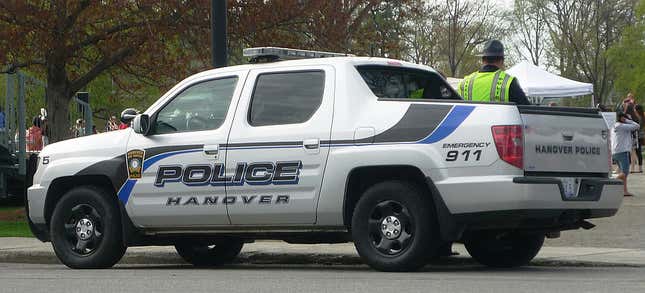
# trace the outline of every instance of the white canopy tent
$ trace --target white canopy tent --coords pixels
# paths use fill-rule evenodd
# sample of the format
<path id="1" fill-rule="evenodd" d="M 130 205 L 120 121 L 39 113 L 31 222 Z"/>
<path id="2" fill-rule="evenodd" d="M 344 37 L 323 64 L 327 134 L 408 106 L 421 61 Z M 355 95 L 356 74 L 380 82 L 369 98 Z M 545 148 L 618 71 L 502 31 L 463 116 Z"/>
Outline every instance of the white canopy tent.
<path id="1" fill-rule="evenodd" d="M 518 79 L 522 88 L 528 97 L 540 97 L 547 98 L 552 97 L 556 98 L 565 97 L 573 97 L 593 94 L 593 85 L 589 83 L 585 83 L 572 80 L 550 73 L 538 67 L 527 61 L 523 61 L 505 71 Z"/>

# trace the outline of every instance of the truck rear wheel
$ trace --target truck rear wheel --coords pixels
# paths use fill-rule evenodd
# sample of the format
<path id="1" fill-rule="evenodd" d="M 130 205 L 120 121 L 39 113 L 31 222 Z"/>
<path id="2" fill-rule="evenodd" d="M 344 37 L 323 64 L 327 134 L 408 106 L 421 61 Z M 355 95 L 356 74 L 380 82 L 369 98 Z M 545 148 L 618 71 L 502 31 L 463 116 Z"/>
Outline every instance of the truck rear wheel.
<path id="1" fill-rule="evenodd" d="M 439 243 L 435 215 L 432 203 L 426 192 L 413 183 L 400 181 L 387 181 L 375 185 L 367 189 L 358 202 L 353 214 L 351 231 L 355 246 L 359 254 L 366 263 L 375 269 L 383 271 L 414 271 L 425 265 L 431 256 L 435 254 Z"/>
<path id="2" fill-rule="evenodd" d="M 482 231 L 469 236 L 464 242 L 465 247 L 471 256 L 480 263 L 492 267 L 505 268 L 523 266 L 529 264 L 532 259 L 537 255 L 543 245 L 545 236 L 542 234 L 513 232 L 507 233 L 491 231 Z"/>
<path id="3" fill-rule="evenodd" d="M 196 266 L 215 266 L 229 264 L 239 255 L 244 243 L 241 239 L 226 239 L 228 240 L 223 240 L 211 245 L 195 244 L 178 244 L 174 246 L 179 255 L 186 261 Z"/>
<path id="4" fill-rule="evenodd" d="M 50 230 L 52 245 L 57 256 L 62 263 L 71 268 L 79 269 L 88 268 L 110 268 L 121 259 L 126 249 L 122 239 L 120 212 L 116 203 L 109 200 L 109 196 L 114 196 L 102 189 L 91 186 L 83 186 L 72 189 L 63 196 L 54 209 L 50 223 Z"/>

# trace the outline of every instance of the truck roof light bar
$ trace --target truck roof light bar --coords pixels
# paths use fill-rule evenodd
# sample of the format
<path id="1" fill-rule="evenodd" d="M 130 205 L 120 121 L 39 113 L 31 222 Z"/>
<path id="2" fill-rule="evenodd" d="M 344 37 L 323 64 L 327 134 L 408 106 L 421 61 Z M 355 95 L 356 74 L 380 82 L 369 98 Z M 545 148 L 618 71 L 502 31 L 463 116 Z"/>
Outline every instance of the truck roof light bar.
<path id="1" fill-rule="evenodd" d="M 243 50 L 243 56 L 250 57 L 249 62 L 252 63 L 258 63 L 273 62 L 283 60 L 305 59 L 314 58 L 339 57 L 345 57 L 356 56 L 352 54 L 338 53 L 319 51 L 301 50 L 297 49 L 274 47 L 256 47 L 254 48 L 247 48 Z"/>

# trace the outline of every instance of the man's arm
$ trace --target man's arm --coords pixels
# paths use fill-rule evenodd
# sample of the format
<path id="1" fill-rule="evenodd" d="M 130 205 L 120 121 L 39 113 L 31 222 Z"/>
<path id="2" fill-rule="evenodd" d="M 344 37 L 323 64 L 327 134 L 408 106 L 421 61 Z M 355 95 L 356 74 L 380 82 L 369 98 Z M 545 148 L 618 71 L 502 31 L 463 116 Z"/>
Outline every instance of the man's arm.
<path id="1" fill-rule="evenodd" d="M 635 131 L 639 129 L 640 127 L 641 126 L 637 123 L 631 120 L 627 119 L 626 118 L 624 123 L 616 123 L 615 128 L 617 130 L 619 130 L 629 132 Z"/>
<path id="2" fill-rule="evenodd" d="M 520 86 L 519 82 L 517 78 L 513 78 L 509 89 L 509 101 L 515 103 L 519 105 L 529 105 L 531 104 L 528 100 L 524 92 Z"/>

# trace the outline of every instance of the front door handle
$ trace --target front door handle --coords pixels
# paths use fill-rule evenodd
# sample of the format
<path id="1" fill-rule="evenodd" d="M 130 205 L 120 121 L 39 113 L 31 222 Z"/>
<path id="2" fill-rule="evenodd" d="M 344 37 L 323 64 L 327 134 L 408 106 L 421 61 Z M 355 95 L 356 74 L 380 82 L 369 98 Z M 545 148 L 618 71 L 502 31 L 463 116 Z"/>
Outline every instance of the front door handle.
<path id="1" fill-rule="evenodd" d="M 219 145 L 204 145 L 203 150 L 203 151 L 205 155 L 210 156 L 217 157 L 217 156 L 219 152 Z"/>
<path id="2" fill-rule="evenodd" d="M 303 145 L 305 149 L 310 150 L 314 150 L 319 148 L 320 146 L 320 140 L 318 139 L 308 139 L 303 141 Z"/>

